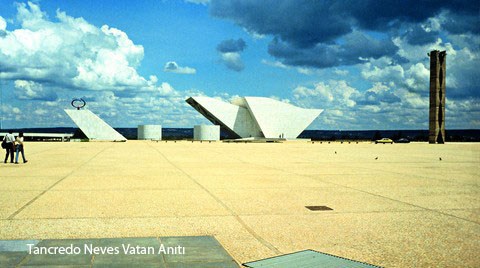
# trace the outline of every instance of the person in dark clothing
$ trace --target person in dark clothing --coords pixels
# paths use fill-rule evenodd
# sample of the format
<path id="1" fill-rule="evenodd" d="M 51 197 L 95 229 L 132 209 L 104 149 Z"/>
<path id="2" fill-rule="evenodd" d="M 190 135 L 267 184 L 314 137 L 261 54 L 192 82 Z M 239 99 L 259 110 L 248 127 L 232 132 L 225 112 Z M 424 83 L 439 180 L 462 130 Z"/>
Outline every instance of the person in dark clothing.
<path id="1" fill-rule="evenodd" d="M 6 154 L 5 158 L 4 163 L 7 163 L 8 157 L 10 156 L 11 161 L 9 162 L 14 163 L 13 159 L 14 159 L 15 140 L 15 136 L 14 136 L 12 131 L 10 130 L 6 136 L 4 137 L 5 143 L 6 141 L 6 146 L 5 151 L 6 149 Z"/>

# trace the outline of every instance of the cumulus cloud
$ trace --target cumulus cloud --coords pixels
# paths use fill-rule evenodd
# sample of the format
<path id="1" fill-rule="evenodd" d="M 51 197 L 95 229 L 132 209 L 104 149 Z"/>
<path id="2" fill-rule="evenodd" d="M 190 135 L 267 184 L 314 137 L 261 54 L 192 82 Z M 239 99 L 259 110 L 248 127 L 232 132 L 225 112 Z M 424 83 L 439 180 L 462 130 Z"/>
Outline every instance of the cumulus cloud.
<path id="1" fill-rule="evenodd" d="M 182 91 L 176 89 L 170 84 L 163 82 L 157 87 L 159 92 L 153 94 L 150 92 L 139 92 L 135 94 L 127 96 L 119 96 L 117 91 L 89 91 L 77 90 L 73 92 L 59 92 L 57 100 L 51 101 L 35 101 L 23 102 L 19 105 L 12 105 L 4 103 L 2 110 L 5 109 L 5 114 L 13 114 L 13 109 L 20 111 L 20 113 L 3 119 L 5 124 L 10 126 L 14 124 L 21 128 L 23 123 L 25 127 L 41 126 L 54 127 L 60 126 L 74 127 L 73 123 L 66 115 L 62 109 L 71 109 L 70 103 L 73 98 L 83 98 L 87 103 L 86 108 L 92 111 L 114 127 L 131 127 L 141 124 L 161 124 L 167 127 L 190 127 L 195 124 L 204 123 L 208 123 L 205 118 L 185 102 L 186 97 L 193 95 L 203 95 L 203 92 L 190 90 Z M 28 117 L 24 117 L 25 113 Z"/>
<path id="2" fill-rule="evenodd" d="M 89 23 L 82 18 L 74 18 L 61 11 L 56 12 L 56 21 L 49 20 L 46 14 L 40 9 L 39 5 L 29 2 L 28 4 L 22 3 L 17 4 L 17 19 L 22 28 L 6 32 L 4 36 L 0 38 L 0 78 L 8 80 L 24 80 L 69 89 L 127 91 L 131 90 L 146 91 L 155 91 L 155 86 L 152 82 L 139 75 L 136 69 L 143 58 L 144 53 L 142 45 L 135 45 L 123 31 L 106 25 L 99 28 Z"/>
<path id="3" fill-rule="evenodd" d="M 270 61 L 263 59 L 261 61 L 262 65 L 263 64 L 277 68 L 289 70 L 292 69 L 296 70 L 299 73 L 307 75 L 311 75 L 316 74 L 318 70 L 312 68 L 298 67 L 293 67 L 289 65 L 287 65 L 279 61 Z M 333 73 L 340 74 L 347 74 L 348 72 L 349 71 L 343 70 L 344 71 L 336 70 L 337 71 Z"/>
<path id="4" fill-rule="evenodd" d="M 369 89 L 365 91 L 361 91 L 354 87 L 344 80 L 330 80 L 326 83 L 322 82 L 317 83 L 312 87 L 299 86 L 292 91 L 294 105 L 295 104 L 308 108 L 318 108 L 325 109 L 324 113 L 314 122 L 313 127 L 319 129 L 359 129 L 412 128 L 424 128 L 428 119 L 428 101 L 417 93 L 413 93 L 403 89 L 399 89 L 382 83 L 376 83 Z M 402 98 L 408 98 L 408 102 L 404 102 Z"/>
<path id="5" fill-rule="evenodd" d="M 315 83 L 313 87 L 299 86 L 292 91 L 293 100 L 296 104 L 310 108 L 320 108 L 327 109 L 315 123 L 313 127 L 321 129 L 414 129 L 428 128 L 429 86 L 429 70 L 427 69 L 428 59 L 423 62 L 400 64 L 387 57 L 382 58 L 360 65 L 360 73 L 363 79 L 373 84 L 366 90 L 359 90 L 344 80 L 333 80 Z M 465 88 L 472 79 L 459 82 L 447 76 L 447 128 L 461 128 L 478 126 L 478 119 L 480 114 L 478 93 L 470 92 Z M 447 56 L 447 66 L 451 69 L 448 59 L 459 62 L 450 64 L 456 68 L 457 64 L 464 64 L 469 66 L 468 62 L 476 59 L 472 53 L 463 52 L 465 48 L 459 51 L 451 50 Z M 462 83 L 461 87 L 455 83 Z M 453 75 L 458 75 L 452 70 Z M 466 69 L 461 69 L 468 73 Z"/>
<path id="6" fill-rule="evenodd" d="M 383 57 L 375 61 L 372 61 L 362 65 L 362 69 L 361 74 L 363 78 L 369 81 L 376 82 L 392 82 L 401 81 L 404 77 L 404 70 L 402 66 L 394 63 L 392 59 L 387 57 Z"/>
<path id="7" fill-rule="evenodd" d="M 232 39 L 222 41 L 222 42 L 217 45 L 217 50 L 220 54 L 221 60 L 225 65 L 226 67 L 230 69 L 238 72 L 242 71 L 245 67 L 240 54 L 246 48 L 246 44 L 244 40 L 240 38 L 240 39 L 236 40 Z"/>
<path id="8" fill-rule="evenodd" d="M 221 59 L 225 66 L 230 69 L 238 72 L 242 71 L 245 67 L 243 62 L 239 53 L 235 52 L 229 52 L 227 53 L 221 53 Z"/>
<path id="9" fill-rule="evenodd" d="M 260 1 L 222 0 L 218 1 L 214 0 L 211 3 L 211 12 L 214 16 L 231 20 L 248 31 L 260 34 L 279 36 L 281 39 L 298 47 L 305 47 L 332 40 L 342 35 L 347 33 L 351 30 L 347 20 L 343 20 L 341 12 L 332 12 L 329 8 L 330 2 L 324 1 L 278 1 L 274 0 Z"/>
<path id="10" fill-rule="evenodd" d="M 316 104 L 324 106 L 319 108 L 342 108 L 353 107 L 357 104 L 355 100 L 360 95 L 359 91 L 352 87 L 344 80 L 329 80 L 327 83 L 323 82 L 316 83 L 313 88 L 302 86 L 297 87 L 293 91 L 294 98 L 304 106 L 312 107 Z"/>
<path id="11" fill-rule="evenodd" d="M 298 86 L 292 93 L 294 102 L 309 107 L 327 109 L 320 120 L 326 127 L 338 126 L 341 121 L 344 128 L 355 128 L 360 125 L 367 126 L 374 124 L 393 127 L 425 128 L 428 121 L 429 59 L 426 53 L 432 50 L 447 50 L 447 127 L 459 126 L 459 120 L 470 126 L 478 124 L 479 113 L 473 103 L 480 102 L 478 67 L 480 63 L 480 17 L 478 13 L 478 4 L 474 1 L 438 1 L 433 5 L 427 1 L 388 1 L 381 4 L 374 0 L 352 1 L 267 0 L 263 1 L 211 0 L 210 11 L 213 16 L 231 21 L 253 35 L 261 35 L 271 38 L 267 52 L 277 60 L 262 62 L 281 69 L 301 68 L 324 77 L 329 77 L 310 70 L 324 70 L 339 77 L 358 74 L 362 78 L 360 91 L 343 80 L 316 83 L 312 86 Z M 462 110 L 472 109 L 471 113 L 460 112 L 462 106 Z M 349 72 L 342 70 L 347 65 Z M 454 123 L 448 118 L 455 118 Z"/>
<path id="12" fill-rule="evenodd" d="M 455 48 L 451 42 L 444 42 L 440 37 L 434 43 L 422 45 L 412 45 L 404 38 L 398 37 L 393 40 L 400 48 L 397 54 L 407 60 L 407 64 L 402 64 L 408 69 L 412 65 L 417 65 L 417 73 L 422 73 L 423 80 L 416 79 L 416 86 L 410 81 L 411 88 L 421 88 L 428 89 L 429 59 L 426 53 L 432 50 L 445 50 L 447 53 L 447 75 L 446 79 L 447 85 L 447 96 L 454 98 L 462 98 L 471 97 L 480 98 L 480 92 L 476 90 L 477 86 L 480 82 L 480 77 L 476 68 L 480 63 L 479 47 L 480 45 L 480 37 L 463 35 L 448 36 L 462 46 Z M 417 64 L 423 64 L 422 68 Z M 413 75 L 412 71 L 410 74 Z"/>
<path id="13" fill-rule="evenodd" d="M 277 38 L 273 39 L 269 46 L 269 53 L 277 58 L 282 59 L 285 64 L 296 66 L 304 66 L 320 68 L 325 68 L 363 63 L 367 59 L 371 58 L 376 59 L 386 55 L 394 55 L 398 49 L 392 41 L 388 39 L 376 39 L 357 31 L 345 35 L 343 44 L 325 44 L 321 43 L 309 48 L 298 48 L 287 43 Z"/>
<path id="14" fill-rule="evenodd" d="M 2 34 L 5 34 L 7 24 L 5 20 L 1 15 L 0 17 L 0 36 L 2 36 Z"/>
<path id="15" fill-rule="evenodd" d="M 236 40 L 232 39 L 222 41 L 222 42 L 217 45 L 217 51 L 219 51 L 221 53 L 241 52 L 246 48 L 246 44 L 244 40 L 240 38 L 241 39 Z"/>
<path id="16" fill-rule="evenodd" d="M 463 34 L 467 33 L 480 34 L 480 28 L 477 26 L 480 25 L 480 17 L 478 14 L 478 5 L 476 8 L 477 12 L 472 14 L 467 12 L 465 13 L 457 13 L 450 11 L 444 13 L 442 17 L 442 23 L 444 28 L 449 32 L 453 34 Z M 476 9 L 474 8 L 472 11 Z"/>
<path id="17" fill-rule="evenodd" d="M 358 101 L 359 104 L 368 105 L 375 105 L 377 106 L 382 103 L 393 103 L 400 102 L 401 100 L 388 86 L 382 83 L 378 82 L 374 84 L 372 88 L 368 89 Z"/>
<path id="18" fill-rule="evenodd" d="M 45 89 L 42 84 L 31 81 L 19 80 L 14 81 L 15 90 L 15 94 L 17 98 L 27 100 L 36 100 L 51 101 L 55 101 L 58 97 L 54 90 L 50 89 Z"/>
<path id="19" fill-rule="evenodd" d="M 421 45 L 434 43 L 437 39 L 439 35 L 439 32 L 426 29 L 420 25 L 414 25 L 409 28 L 405 34 L 405 37 L 408 42 L 413 45 Z"/>
<path id="20" fill-rule="evenodd" d="M 176 62 L 172 61 L 170 61 L 165 64 L 164 69 L 165 72 L 169 72 L 181 74 L 194 74 L 196 73 L 196 69 L 189 67 L 183 67 L 179 66 Z"/>
<path id="21" fill-rule="evenodd" d="M 335 74 L 341 76 L 345 76 L 349 74 L 349 72 L 350 71 L 346 70 L 335 69 L 334 72 Z"/>
<path id="22" fill-rule="evenodd" d="M 471 1 L 437 1 L 434 6 L 430 2 L 414 1 L 390 1 L 380 4 L 374 0 L 352 2 L 348 1 L 269 0 L 263 1 L 219 0 L 211 0 L 210 11 L 213 16 L 230 20 L 251 33 L 273 36 L 272 42 L 269 47 L 269 53 L 289 65 L 328 68 L 333 66 L 352 65 L 360 62 L 360 57 L 364 60 L 377 59 L 383 56 L 393 56 L 398 49 L 396 44 L 392 43 L 392 39 L 400 34 L 397 29 L 402 29 L 407 40 L 415 45 L 433 43 L 440 36 L 438 28 L 442 27 L 450 33 L 478 33 L 479 29 L 476 25 L 480 24 L 477 5 Z M 440 24 L 435 29 L 427 25 L 435 18 L 443 15 L 444 19 L 434 21 Z"/>
<path id="23" fill-rule="evenodd" d="M 5 81 L 2 90 L 12 90 L 20 105 L 4 104 L 1 108 L 3 112 L 13 115 L 3 119 L 5 124 L 20 127 L 30 126 L 74 126 L 61 110 L 70 107 L 71 99 L 83 97 L 87 102 L 87 107 L 103 118 L 107 122 L 116 127 L 131 126 L 143 123 L 159 123 L 169 126 L 191 126 L 194 119 L 201 122 L 201 116 L 184 101 L 187 96 L 201 93 L 176 90 L 170 83 L 158 81 L 157 77 L 153 75 L 146 77 L 139 74 L 137 70 L 143 59 L 144 51 L 142 46 L 134 43 L 124 31 L 106 25 L 98 27 L 81 18 L 74 18 L 61 11 L 57 11 L 54 19 L 50 19 L 37 3 L 17 4 L 17 14 L 14 29 L 8 31 L 4 18 L 0 19 L 0 31 L 4 32 L 0 37 L 0 79 Z M 179 66 L 175 62 L 178 71 L 190 73 L 194 72 L 193 68 Z"/>
<path id="24" fill-rule="evenodd" d="M 274 62 L 263 59 L 261 62 L 262 63 L 266 65 L 278 68 L 285 69 L 289 69 L 290 67 L 279 61 L 274 61 Z"/>

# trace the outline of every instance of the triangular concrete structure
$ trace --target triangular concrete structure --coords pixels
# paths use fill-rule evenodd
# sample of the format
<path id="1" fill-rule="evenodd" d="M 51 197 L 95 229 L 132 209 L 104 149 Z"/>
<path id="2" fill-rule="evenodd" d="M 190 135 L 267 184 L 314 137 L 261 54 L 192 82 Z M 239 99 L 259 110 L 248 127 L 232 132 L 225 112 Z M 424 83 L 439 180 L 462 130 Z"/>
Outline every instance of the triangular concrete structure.
<path id="1" fill-rule="evenodd" d="M 245 97 L 248 108 L 266 138 L 276 138 L 280 137 L 285 138 L 295 138 L 299 136 L 303 130 L 309 126 L 317 116 L 318 117 L 323 110 L 319 109 L 305 109 L 272 99 L 261 97 Z"/>
<path id="2" fill-rule="evenodd" d="M 298 107 L 269 98 L 259 97 L 246 97 L 237 99 L 234 103 L 227 103 L 213 98 L 205 97 L 190 97 L 185 101 L 189 104 L 214 124 L 219 125 L 223 128 L 238 137 L 245 138 L 253 137 L 266 138 L 279 138 L 294 139 L 298 137 L 304 129 L 308 127 L 312 122 L 324 110 L 318 109 L 306 109 Z"/>
<path id="3" fill-rule="evenodd" d="M 122 135 L 115 130 L 109 125 L 92 112 L 88 110 L 84 109 L 80 110 L 75 110 L 68 109 L 64 110 L 67 114 L 73 121 L 83 132 L 90 140 L 109 141 L 126 141 L 127 139 Z"/>
<path id="4" fill-rule="evenodd" d="M 186 100 L 187 104 L 188 103 L 213 123 L 220 126 L 225 130 L 238 137 L 257 137 L 261 135 L 260 128 L 256 124 L 247 108 L 232 104 L 208 97 L 193 97 Z"/>

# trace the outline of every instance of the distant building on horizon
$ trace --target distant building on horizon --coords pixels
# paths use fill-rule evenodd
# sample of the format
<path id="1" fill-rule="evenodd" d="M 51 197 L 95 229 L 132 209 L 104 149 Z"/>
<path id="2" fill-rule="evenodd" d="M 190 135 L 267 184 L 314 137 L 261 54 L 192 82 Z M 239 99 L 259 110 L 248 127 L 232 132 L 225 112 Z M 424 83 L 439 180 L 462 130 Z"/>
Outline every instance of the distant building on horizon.
<path id="1" fill-rule="evenodd" d="M 286 103 L 269 98 L 261 97 L 247 97 L 239 98 L 231 103 L 208 97 L 198 96 L 200 97 L 190 97 L 185 101 L 188 103 L 215 125 L 219 125 L 223 129 L 236 138 L 275 138 L 294 139 L 298 137 L 304 129 L 308 127 L 320 114 L 324 110 L 318 109 L 305 109 Z"/>

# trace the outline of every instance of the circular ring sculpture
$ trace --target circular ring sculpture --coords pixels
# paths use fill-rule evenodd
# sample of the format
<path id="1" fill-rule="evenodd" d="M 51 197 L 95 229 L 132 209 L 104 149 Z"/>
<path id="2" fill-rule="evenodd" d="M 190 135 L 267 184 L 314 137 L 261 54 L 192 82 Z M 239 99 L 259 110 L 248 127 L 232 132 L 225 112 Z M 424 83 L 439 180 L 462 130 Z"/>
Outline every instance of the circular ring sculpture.
<path id="1" fill-rule="evenodd" d="M 78 110 L 79 110 L 85 106 L 86 104 L 86 102 L 81 98 L 79 99 L 73 99 L 71 103 L 71 105 L 77 109 Z"/>

